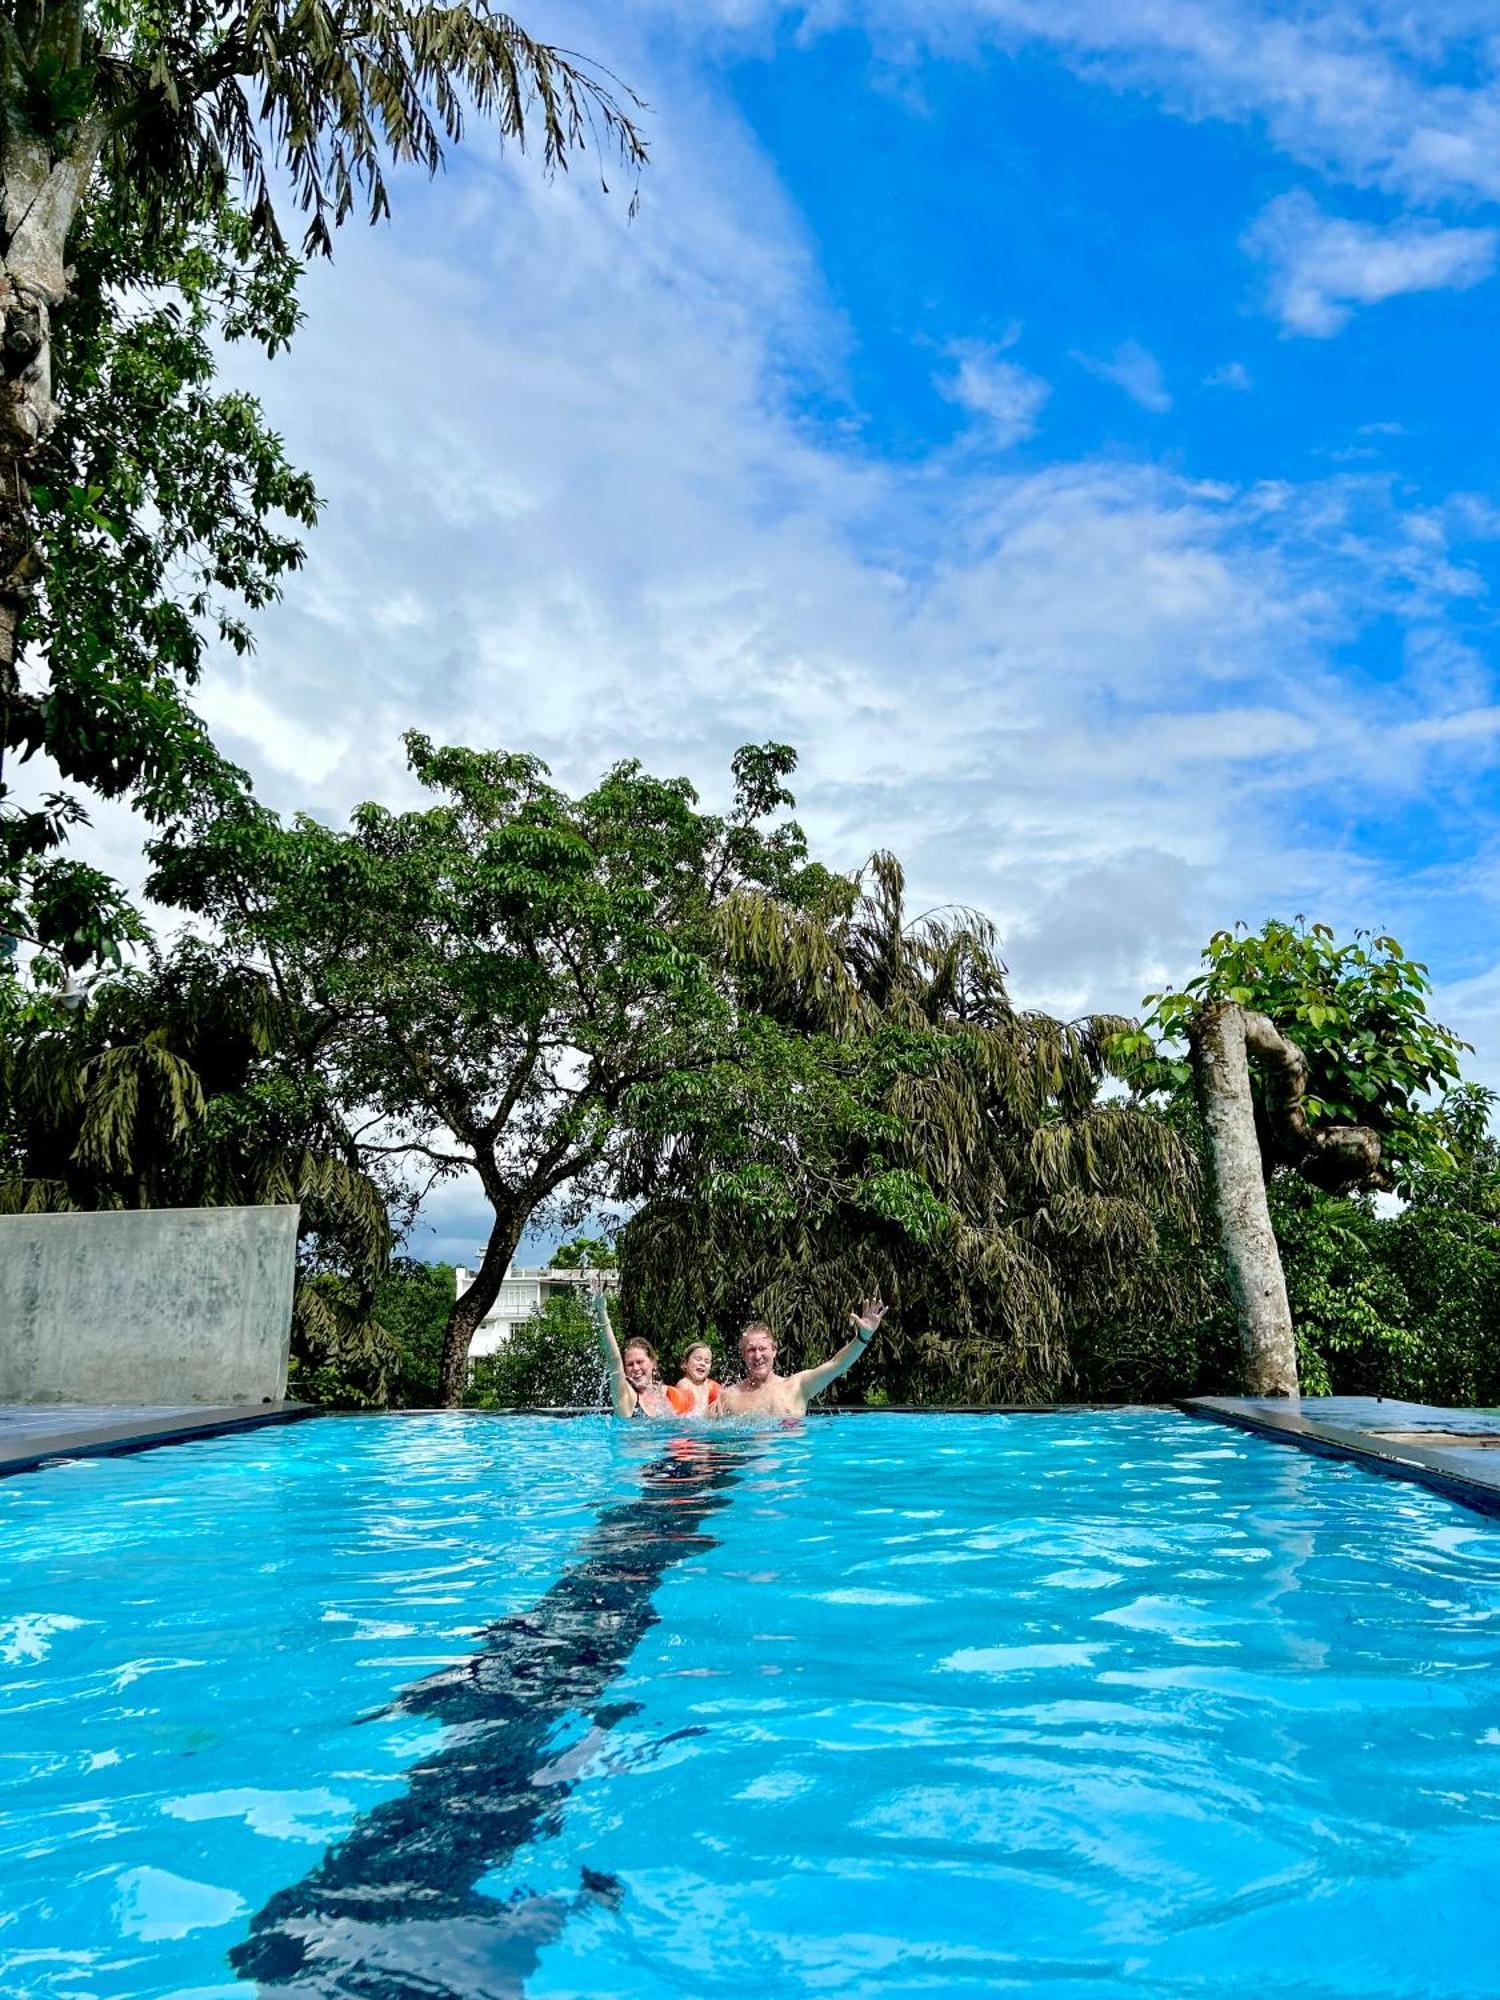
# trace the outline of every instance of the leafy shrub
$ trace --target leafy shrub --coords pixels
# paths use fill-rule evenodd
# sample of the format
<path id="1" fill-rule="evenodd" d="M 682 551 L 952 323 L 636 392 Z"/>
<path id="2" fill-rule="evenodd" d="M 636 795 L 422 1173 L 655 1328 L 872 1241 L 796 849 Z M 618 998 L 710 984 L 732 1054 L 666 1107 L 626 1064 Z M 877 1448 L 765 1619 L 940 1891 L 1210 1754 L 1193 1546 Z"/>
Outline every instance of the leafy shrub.
<path id="1" fill-rule="evenodd" d="M 1385 1224 L 1362 1197 L 1343 1198 L 1322 1194 L 1294 1176 L 1280 1176 L 1270 1185 L 1270 1198 L 1298 1343 L 1298 1367 L 1304 1395 L 1360 1394 L 1408 1397 L 1419 1374 L 1423 1347 L 1422 1333 L 1413 1325 L 1412 1304 L 1386 1255 Z"/>
<path id="2" fill-rule="evenodd" d="M 438 1404 L 443 1336 L 455 1297 L 454 1266 L 444 1263 L 426 1264 L 410 1258 L 397 1258 L 376 1289 L 374 1317 L 393 1341 L 396 1357 L 390 1383 L 390 1402 L 401 1407 L 426 1407 Z"/>
<path id="3" fill-rule="evenodd" d="M 597 1337 L 582 1297 L 571 1292 L 551 1297 L 512 1330 L 504 1348 L 495 1355 L 479 1358 L 474 1364 L 467 1405 L 486 1409 L 559 1406 L 602 1406 L 605 1374 Z"/>

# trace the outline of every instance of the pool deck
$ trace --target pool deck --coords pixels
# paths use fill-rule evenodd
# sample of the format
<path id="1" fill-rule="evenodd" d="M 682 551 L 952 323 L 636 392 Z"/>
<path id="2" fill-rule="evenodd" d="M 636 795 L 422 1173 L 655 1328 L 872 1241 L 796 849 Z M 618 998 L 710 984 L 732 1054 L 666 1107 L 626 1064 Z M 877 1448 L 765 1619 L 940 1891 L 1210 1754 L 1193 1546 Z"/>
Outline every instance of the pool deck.
<path id="1" fill-rule="evenodd" d="M 277 1403 L 208 1406 L 201 1404 L 169 1404 L 147 1406 L 51 1404 L 0 1404 L 0 1476 L 31 1470 L 56 1460 L 134 1452 L 154 1446 L 288 1422 L 317 1413 L 312 1405 L 285 1401 Z"/>
<path id="2" fill-rule="evenodd" d="M 1301 1400 L 1205 1397 L 1185 1400 L 1176 1405 L 1190 1415 L 1214 1420 L 1324 1455 L 1354 1460 L 1375 1472 L 1422 1483 L 1485 1513 L 1500 1514 L 1500 1412 L 1440 1408 L 1375 1397 L 1305 1398 Z"/>

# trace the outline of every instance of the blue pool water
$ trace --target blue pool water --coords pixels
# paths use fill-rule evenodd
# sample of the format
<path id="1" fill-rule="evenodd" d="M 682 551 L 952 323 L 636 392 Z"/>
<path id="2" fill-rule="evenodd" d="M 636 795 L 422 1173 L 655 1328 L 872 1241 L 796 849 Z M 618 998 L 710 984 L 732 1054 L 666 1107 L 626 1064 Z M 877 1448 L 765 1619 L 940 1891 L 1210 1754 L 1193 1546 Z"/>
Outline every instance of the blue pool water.
<path id="1" fill-rule="evenodd" d="M 1500 1528 L 1432 1494 L 1169 1413 L 1002 1418 L 855 1416 L 697 1438 L 639 1427 L 478 1417 L 345 1417 L 47 1470 L 0 1484 L 0 1994 L 62 1996 L 303 1994 L 744 2000 L 1046 1993 L 1067 2000 L 1162 1996 L 1485 1996 L 1500 1991 Z"/>

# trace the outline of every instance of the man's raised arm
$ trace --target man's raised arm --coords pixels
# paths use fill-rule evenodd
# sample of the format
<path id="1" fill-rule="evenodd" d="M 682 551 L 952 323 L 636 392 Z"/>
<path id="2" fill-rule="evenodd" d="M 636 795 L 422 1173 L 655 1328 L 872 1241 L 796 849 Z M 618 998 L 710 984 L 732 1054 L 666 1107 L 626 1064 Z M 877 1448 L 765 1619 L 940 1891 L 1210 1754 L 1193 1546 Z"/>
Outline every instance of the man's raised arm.
<path id="1" fill-rule="evenodd" d="M 822 1393 L 846 1372 L 865 1351 L 888 1310 L 877 1294 L 867 1299 L 859 1311 L 849 1314 L 856 1331 L 841 1349 L 819 1366 L 798 1372 L 793 1378 L 804 1404 Z"/>

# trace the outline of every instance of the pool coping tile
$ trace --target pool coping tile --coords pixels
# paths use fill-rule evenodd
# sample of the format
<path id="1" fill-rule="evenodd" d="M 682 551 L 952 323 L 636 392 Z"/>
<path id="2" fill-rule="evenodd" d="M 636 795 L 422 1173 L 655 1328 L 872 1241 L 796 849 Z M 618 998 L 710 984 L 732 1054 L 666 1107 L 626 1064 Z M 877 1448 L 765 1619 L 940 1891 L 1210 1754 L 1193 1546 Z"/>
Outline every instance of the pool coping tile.
<path id="1" fill-rule="evenodd" d="M 285 1401 L 271 1405 L 184 1406 L 132 1413 L 126 1406 L 116 1406 L 117 1414 L 101 1421 L 100 1406 L 36 1405 L 0 1407 L 0 1477 L 35 1470 L 56 1462 L 83 1457 L 121 1455 L 166 1445 L 292 1422 L 322 1414 L 316 1405 Z M 23 1408 L 32 1420 L 13 1441 L 7 1438 L 3 1421 L 7 1408 Z M 48 1425 L 44 1420 L 55 1413 L 56 1422 Z"/>
<path id="2" fill-rule="evenodd" d="M 1494 1413 L 1430 1409 L 1426 1406 L 1369 1399 L 1326 1399 L 1349 1407 L 1338 1412 L 1345 1422 L 1324 1422 L 1316 1413 L 1319 1399 L 1302 1401 L 1217 1397 L 1180 1398 L 1174 1406 L 1191 1416 L 1215 1421 L 1320 1455 L 1359 1463 L 1373 1473 L 1419 1483 L 1480 1512 L 1500 1517 L 1500 1450 L 1481 1446 L 1423 1445 L 1386 1438 L 1377 1426 L 1382 1422 L 1392 1430 L 1452 1429 L 1457 1418 L 1478 1435 L 1493 1434 L 1497 1427 Z"/>

